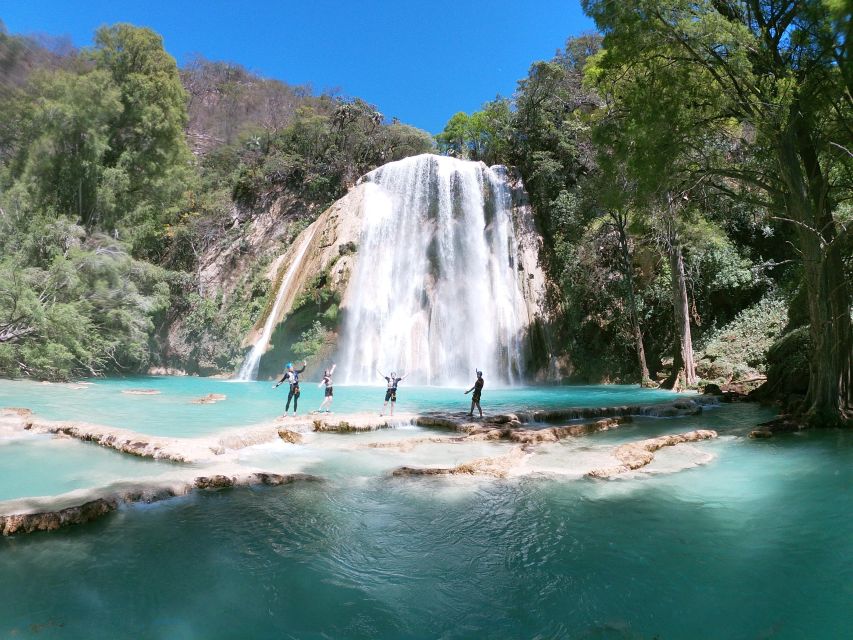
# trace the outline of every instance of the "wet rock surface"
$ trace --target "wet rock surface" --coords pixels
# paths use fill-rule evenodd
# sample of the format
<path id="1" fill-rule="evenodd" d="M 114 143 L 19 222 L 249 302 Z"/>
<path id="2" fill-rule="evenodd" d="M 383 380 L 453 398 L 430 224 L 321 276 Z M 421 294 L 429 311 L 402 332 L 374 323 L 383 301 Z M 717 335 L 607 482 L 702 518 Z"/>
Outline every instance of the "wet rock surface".
<path id="1" fill-rule="evenodd" d="M 278 437 L 285 442 L 292 444 L 301 444 L 303 441 L 303 437 L 300 433 L 286 429 L 282 428 L 278 429 Z"/>
<path id="2" fill-rule="evenodd" d="M 191 403 L 194 404 L 213 404 L 227 399 L 227 395 L 223 394 L 212 393 L 192 400 Z"/>
<path id="3" fill-rule="evenodd" d="M 362 413 L 364 414 L 343 414 L 339 415 L 329 414 L 317 414 L 310 416 L 311 430 L 315 432 L 336 432 L 341 433 L 371 431 L 382 429 L 388 429 L 411 424 L 414 418 L 414 414 L 397 414 L 393 416 L 377 416 L 373 414 Z"/>
<path id="4" fill-rule="evenodd" d="M 576 407 L 541 410 L 520 411 L 513 413 L 486 415 L 482 418 L 474 418 L 463 412 L 428 412 L 420 414 L 414 419 L 414 424 L 424 427 L 450 430 L 469 433 L 492 429 L 516 429 L 522 425 L 532 423 L 555 423 L 594 419 L 625 419 L 626 423 L 634 416 L 656 417 L 661 418 L 700 415 L 704 406 L 718 404 L 718 399 L 713 396 L 696 396 L 689 398 L 680 398 L 671 402 L 645 405 L 628 405 L 605 407 Z"/>
<path id="5" fill-rule="evenodd" d="M 420 467 L 402 466 L 395 469 L 390 473 L 394 477 L 418 476 L 481 475 L 502 478 L 507 477 L 512 469 L 520 464 L 528 454 L 524 447 L 514 447 L 509 453 L 500 456 L 477 458 L 452 467 Z"/>
<path id="6" fill-rule="evenodd" d="M 749 437 L 756 439 L 771 438 L 774 434 L 795 432 L 808 428 L 802 422 L 790 416 L 780 416 L 769 421 L 757 425 L 758 428 L 749 433 Z"/>
<path id="7" fill-rule="evenodd" d="M 321 480 L 316 476 L 301 473 L 287 474 L 256 472 L 247 474 L 237 475 L 216 474 L 196 477 L 192 482 L 176 483 L 161 486 L 139 487 L 116 492 L 110 495 L 86 501 L 79 505 L 69 506 L 54 510 L 36 510 L 0 515 L 0 533 L 5 536 L 21 533 L 31 533 L 37 531 L 51 531 L 67 526 L 86 523 L 104 516 L 114 511 L 122 504 L 141 502 L 151 503 L 188 494 L 193 490 L 213 490 L 236 487 L 257 485 L 278 486 L 301 482 L 315 482 Z"/>
<path id="8" fill-rule="evenodd" d="M 587 476 L 593 478 L 609 478 L 630 471 L 638 469 L 651 463 L 654 458 L 654 452 L 662 448 L 689 442 L 693 442 L 715 438 L 719 435 L 714 430 L 695 430 L 688 433 L 667 435 L 631 443 L 624 444 L 616 448 L 614 455 L 622 464 L 612 467 L 596 469 L 589 472 Z"/>

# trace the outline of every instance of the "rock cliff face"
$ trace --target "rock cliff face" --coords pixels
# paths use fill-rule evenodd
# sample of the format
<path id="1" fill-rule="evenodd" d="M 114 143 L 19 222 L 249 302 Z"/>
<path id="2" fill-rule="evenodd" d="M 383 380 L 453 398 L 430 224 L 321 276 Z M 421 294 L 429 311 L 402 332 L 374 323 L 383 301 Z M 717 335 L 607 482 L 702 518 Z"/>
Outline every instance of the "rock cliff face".
<path id="1" fill-rule="evenodd" d="M 310 323 L 321 309 L 314 302 L 316 297 L 325 295 L 331 303 L 343 306 L 346 302 L 346 292 L 355 259 L 355 253 L 360 233 L 364 185 L 357 185 L 325 211 L 296 238 L 288 250 L 273 261 L 267 274 L 272 284 L 267 306 L 252 331 L 246 336 L 243 347 L 250 348 L 261 336 L 263 327 L 272 311 L 280 286 L 288 271 L 293 270 L 285 291 L 279 292 L 282 297 L 273 322 L 275 328 L 270 340 L 269 349 L 261 356 L 258 378 L 268 377 L 280 371 L 284 359 L 294 359 L 289 349 L 291 344 L 299 339 L 301 332 L 310 327 Z M 298 262 L 294 260 L 301 244 L 308 240 L 307 250 Z M 293 313 L 302 310 L 300 315 Z"/>
<path id="2" fill-rule="evenodd" d="M 557 376 L 545 305 L 546 279 L 538 260 L 543 243 L 519 177 L 506 169 L 427 155 L 407 159 L 372 171 L 298 236 L 288 249 L 272 262 L 267 274 L 272 284 L 265 310 L 243 342 L 247 349 L 263 338 L 264 325 L 275 310 L 274 329 L 259 364 L 257 378 L 267 378 L 280 371 L 284 361 L 297 359 L 291 348 L 319 317 L 328 331 L 315 365 L 337 353 L 340 361 L 356 339 L 358 354 L 348 366 L 434 369 L 440 371 L 489 367 L 493 379 L 543 380 Z M 393 363 L 383 350 L 389 342 L 401 359 Z M 396 184 L 393 180 L 413 174 L 418 184 Z M 470 347 L 462 342 L 471 342 L 469 355 L 445 358 Z M 421 382 L 440 383 L 442 379 L 434 374 Z M 382 278 L 375 291 L 364 289 Z M 393 322 L 375 320 L 394 316 Z M 482 274 L 470 272 L 483 266 Z M 470 266 L 458 264 L 469 259 Z"/>

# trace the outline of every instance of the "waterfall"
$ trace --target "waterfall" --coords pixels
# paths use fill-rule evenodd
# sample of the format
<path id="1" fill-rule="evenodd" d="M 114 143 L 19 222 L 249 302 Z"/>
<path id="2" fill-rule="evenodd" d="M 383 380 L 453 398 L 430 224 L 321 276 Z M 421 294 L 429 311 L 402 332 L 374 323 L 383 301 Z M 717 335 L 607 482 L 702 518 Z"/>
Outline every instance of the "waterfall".
<path id="1" fill-rule="evenodd" d="M 518 268 L 510 191 L 501 167 L 491 169 L 479 163 L 432 155 L 420 155 L 384 165 L 365 176 L 362 225 L 357 261 L 347 293 L 343 328 L 339 347 L 342 381 L 352 383 L 378 382 L 377 367 L 384 372 L 411 373 L 412 382 L 436 385 L 465 384 L 473 381 L 475 368 L 482 369 L 488 381 L 511 384 L 523 374 L 522 340 L 527 324 Z"/>
<path id="2" fill-rule="evenodd" d="M 287 270 L 281 280 L 273 306 L 267 317 L 260 336 L 245 359 L 235 379 L 239 381 L 248 381 L 256 379 L 260 361 L 267 348 L 274 329 L 279 319 L 283 304 L 295 275 L 298 271 L 303 258 L 316 232 L 316 227 L 309 232 L 304 234 L 304 238 L 298 247 Z"/>

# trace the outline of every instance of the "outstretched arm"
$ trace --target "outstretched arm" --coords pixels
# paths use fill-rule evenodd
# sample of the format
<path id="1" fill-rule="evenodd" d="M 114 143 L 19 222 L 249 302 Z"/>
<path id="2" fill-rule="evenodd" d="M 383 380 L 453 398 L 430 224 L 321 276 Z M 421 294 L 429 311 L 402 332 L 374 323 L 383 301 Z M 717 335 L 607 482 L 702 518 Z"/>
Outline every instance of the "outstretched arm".
<path id="1" fill-rule="evenodd" d="M 464 392 L 464 394 L 467 394 L 474 390 L 475 387 L 472 386 L 471 388 Z"/>
<path id="2" fill-rule="evenodd" d="M 301 373 L 304 372 L 307 366 L 307 360 L 305 360 L 304 359 L 302 368 L 297 370 L 296 369 L 297 373 Z"/>
<path id="3" fill-rule="evenodd" d="M 281 379 L 273 386 L 273 388 L 277 388 L 279 386 L 284 382 L 287 377 L 287 372 L 285 372 Z"/>
<path id="4" fill-rule="evenodd" d="M 404 380 L 406 378 L 411 374 L 409 373 L 407 373 L 405 374 L 399 378 L 400 381 Z"/>
<path id="5" fill-rule="evenodd" d="M 336 366 L 336 365 L 334 362 L 330 370 L 329 371 L 329 375 L 331 375 L 334 373 Z"/>
<path id="6" fill-rule="evenodd" d="M 387 378 L 387 376 L 382 372 L 377 367 L 376 370 L 379 375 L 384 378 Z"/>

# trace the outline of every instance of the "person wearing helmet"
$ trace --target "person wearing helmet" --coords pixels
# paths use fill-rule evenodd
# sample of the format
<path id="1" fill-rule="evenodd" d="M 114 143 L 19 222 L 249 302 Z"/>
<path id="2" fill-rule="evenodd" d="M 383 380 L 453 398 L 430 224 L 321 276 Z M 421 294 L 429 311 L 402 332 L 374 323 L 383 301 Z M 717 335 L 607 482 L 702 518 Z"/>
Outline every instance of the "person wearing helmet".
<path id="1" fill-rule="evenodd" d="M 324 371 L 323 379 L 321 381 L 318 385 L 318 387 L 325 386 L 324 399 L 317 412 L 323 412 L 325 407 L 326 412 L 331 412 L 328 408 L 331 404 L 333 400 L 333 389 L 332 376 L 337 365 L 333 363 L 331 368 Z"/>
<path id="2" fill-rule="evenodd" d="M 479 414 L 482 419 L 483 413 L 480 404 L 481 393 L 484 383 L 482 371 L 478 370 L 476 372 L 477 378 L 474 384 L 471 388 L 464 392 L 466 395 L 473 391 L 471 402 L 471 407 L 468 416 L 473 416 L 473 412 L 475 407 L 479 410 Z"/>
<path id="3" fill-rule="evenodd" d="M 398 377 L 395 372 L 391 372 L 390 376 L 387 376 L 377 369 L 377 371 L 386 381 L 387 385 L 384 404 L 380 416 L 383 416 L 390 400 L 391 405 L 390 415 L 393 416 L 396 401 L 397 387 L 398 383 L 400 382 L 408 376 L 408 374 Z"/>
<path id="4" fill-rule="evenodd" d="M 291 400 L 293 401 L 294 411 L 294 417 L 297 413 L 298 398 L 300 394 L 299 383 L 299 376 L 305 369 L 307 365 L 307 360 L 305 360 L 301 369 L 295 370 L 292 362 L 288 362 L 286 366 L 286 370 L 283 376 L 273 388 L 276 388 L 286 381 L 289 383 L 289 390 L 285 412 L 285 417 L 289 410 Z"/>

